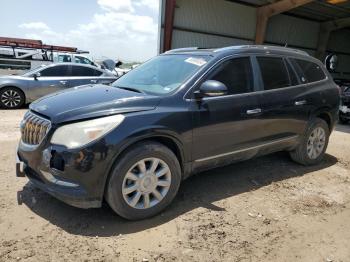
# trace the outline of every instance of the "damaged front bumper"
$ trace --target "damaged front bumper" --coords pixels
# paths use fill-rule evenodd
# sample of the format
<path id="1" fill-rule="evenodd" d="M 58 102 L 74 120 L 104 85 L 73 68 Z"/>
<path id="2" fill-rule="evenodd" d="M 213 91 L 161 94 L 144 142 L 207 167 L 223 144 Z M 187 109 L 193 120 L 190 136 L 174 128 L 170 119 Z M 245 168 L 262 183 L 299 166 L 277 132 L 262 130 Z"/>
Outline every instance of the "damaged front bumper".
<path id="1" fill-rule="evenodd" d="M 105 174 L 102 169 L 98 167 L 101 161 L 97 164 L 94 156 L 94 152 L 89 152 L 88 148 L 81 151 L 68 151 L 59 146 L 53 146 L 51 145 L 46 148 L 29 148 L 20 141 L 16 156 L 16 177 L 28 177 L 34 186 L 48 193 L 58 199 L 72 206 L 83 208 L 94 208 L 101 207 L 103 197 L 103 193 Z M 55 162 L 63 162 L 58 164 Z"/>

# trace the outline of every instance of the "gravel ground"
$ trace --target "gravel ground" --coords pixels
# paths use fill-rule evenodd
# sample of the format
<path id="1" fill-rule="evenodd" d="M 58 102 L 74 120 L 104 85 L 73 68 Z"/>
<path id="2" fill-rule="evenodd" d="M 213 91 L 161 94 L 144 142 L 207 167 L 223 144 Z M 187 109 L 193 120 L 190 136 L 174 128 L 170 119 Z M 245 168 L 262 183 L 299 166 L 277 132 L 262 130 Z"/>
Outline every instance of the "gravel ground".
<path id="1" fill-rule="evenodd" d="M 207 172 L 190 178 L 184 182 L 174 203 L 163 213 L 151 219 L 134 222 L 124 220 L 113 213 L 107 205 L 97 209 L 84 210 L 71 207 L 34 188 L 27 179 L 15 177 L 15 152 L 19 136 L 19 123 L 26 110 L 0 111 L 0 248 L 0 261 L 294 261 L 350 261 L 350 126 L 339 125 L 331 137 L 325 160 L 319 166 L 303 167 L 292 162 L 286 153 L 279 153 Z M 22 192 L 23 204 L 17 205 L 17 192 Z"/>

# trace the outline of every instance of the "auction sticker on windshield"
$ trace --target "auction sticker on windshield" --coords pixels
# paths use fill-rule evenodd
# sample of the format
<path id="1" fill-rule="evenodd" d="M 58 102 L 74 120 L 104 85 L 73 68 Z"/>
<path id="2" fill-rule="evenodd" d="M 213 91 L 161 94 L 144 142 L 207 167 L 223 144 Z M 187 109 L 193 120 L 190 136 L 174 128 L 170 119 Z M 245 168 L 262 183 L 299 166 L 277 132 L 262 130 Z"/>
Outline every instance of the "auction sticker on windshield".
<path id="1" fill-rule="evenodd" d="M 201 66 L 207 63 L 207 61 L 205 61 L 205 60 L 201 58 L 190 57 L 186 59 L 185 62 L 193 64 L 197 66 Z"/>

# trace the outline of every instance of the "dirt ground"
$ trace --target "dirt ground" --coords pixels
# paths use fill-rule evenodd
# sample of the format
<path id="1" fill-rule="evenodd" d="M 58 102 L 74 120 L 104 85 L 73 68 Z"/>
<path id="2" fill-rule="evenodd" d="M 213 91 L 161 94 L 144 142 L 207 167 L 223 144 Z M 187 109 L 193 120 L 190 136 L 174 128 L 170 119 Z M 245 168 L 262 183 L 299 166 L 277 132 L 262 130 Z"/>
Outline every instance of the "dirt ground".
<path id="1" fill-rule="evenodd" d="M 294 261 L 350 261 L 350 126 L 339 125 L 331 137 L 325 160 L 322 164 L 312 167 L 303 167 L 292 162 L 286 153 L 279 153 L 207 172 L 190 178 L 184 182 L 174 203 L 163 213 L 151 219 L 134 222 L 127 221 L 114 214 L 107 205 L 99 209 L 84 210 L 71 207 L 36 189 L 24 178 L 15 178 L 15 152 L 19 136 L 19 123 L 26 110 L 0 111 L 0 261 Z M 17 205 L 17 191 L 23 194 L 23 205 Z"/>

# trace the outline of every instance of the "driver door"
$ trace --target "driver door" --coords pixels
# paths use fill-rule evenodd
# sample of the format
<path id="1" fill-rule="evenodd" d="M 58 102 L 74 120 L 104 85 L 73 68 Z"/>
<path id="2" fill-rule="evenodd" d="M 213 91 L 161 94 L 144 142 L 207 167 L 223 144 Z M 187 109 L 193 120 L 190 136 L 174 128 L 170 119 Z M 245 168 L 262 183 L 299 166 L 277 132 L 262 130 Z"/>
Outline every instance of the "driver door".
<path id="1" fill-rule="evenodd" d="M 30 88 L 33 94 L 34 99 L 37 99 L 48 94 L 52 93 L 66 89 L 70 87 L 69 80 L 68 82 L 71 68 L 71 66 L 67 65 L 52 65 L 54 66 L 49 66 L 40 71 L 40 75 L 36 78 L 33 77 L 33 79 L 30 84 Z"/>
<path id="2" fill-rule="evenodd" d="M 205 97 L 198 101 L 193 100 L 192 105 L 194 116 L 193 147 L 192 159 L 194 164 L 193 168 L 197 171 L 201 171 L 213 167 L 218 166 L 249 157 L 253 152 L 247 149 L 251 148 L 260 143 L 260 122 L 259 120 L 261 113 L 258 94 L 255 90 L 256 83 L 253 72 L 251 57 L 245 57 L 231 58 L 222 62 L 213 70 L 208 75 L 201 83 L 207 80 L 214 80 L 219 81 L 225 84 L 228 90 L 228 94 L 223 96 L 211 97 Z"/>

